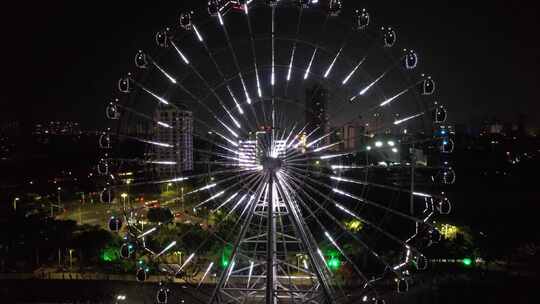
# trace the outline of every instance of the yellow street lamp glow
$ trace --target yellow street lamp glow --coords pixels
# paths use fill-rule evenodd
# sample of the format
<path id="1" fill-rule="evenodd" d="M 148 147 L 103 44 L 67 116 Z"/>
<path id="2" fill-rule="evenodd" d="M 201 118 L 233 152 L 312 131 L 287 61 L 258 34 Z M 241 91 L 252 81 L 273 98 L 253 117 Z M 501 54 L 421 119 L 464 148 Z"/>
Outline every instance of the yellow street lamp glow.
<path id="1" fill-rule="evenodd" d="M 123 198 L 125 198 L 129 195 L 126 193 L 122 193 L 121 196 Z"/>

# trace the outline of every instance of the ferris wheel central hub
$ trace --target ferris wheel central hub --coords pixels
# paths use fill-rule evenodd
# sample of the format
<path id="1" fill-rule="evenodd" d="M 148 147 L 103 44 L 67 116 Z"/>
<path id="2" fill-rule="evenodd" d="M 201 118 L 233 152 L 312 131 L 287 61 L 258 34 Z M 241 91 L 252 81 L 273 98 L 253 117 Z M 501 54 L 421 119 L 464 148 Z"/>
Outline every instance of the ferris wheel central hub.
<path id="1" fill-rule="evenodd" d="M 266 156 L 261 159 L 261 164 L 264 170 L 271 172 L 276 172 L 281 168 L 283 163 L 281 159 L 268 156 Z"/>

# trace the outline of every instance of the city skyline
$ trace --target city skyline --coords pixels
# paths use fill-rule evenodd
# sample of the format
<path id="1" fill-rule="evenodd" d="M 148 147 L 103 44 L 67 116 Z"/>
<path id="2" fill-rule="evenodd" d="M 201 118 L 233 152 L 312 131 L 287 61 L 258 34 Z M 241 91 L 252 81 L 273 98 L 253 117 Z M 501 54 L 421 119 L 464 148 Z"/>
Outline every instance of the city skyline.
<path id="1" fill-rule="evenodd" d="M 189 0 L 178 3 L 135 4 L 123 0 L 105 4 L 92 3 L 83 9 L 69 1 L 24 8 L 28 21 L 9 34 L 16 47 L 6 51 L 8 87 L 0 97 L 4 110 L 0 116 L 0 276 L 5 286 L 0 293 L 8 302 L 169 303 L 307 303 L 320 304 L 369 303 L 463 303 L 481 301 L 531 303 L 540 271 L 540 233 L 530 227 L 539 211 L 536 176 L 540 163 L 540 104 L 535 103 L 536 63 L 530 63 L 539 48 L 534 28 L 522 28 L 538 22 L 531 7 L 499 0 L 484 3 L 324 0 Z M 12 53 L 29 58 L 19 62 Z"/>
<path id="2" fill-rule="evenodd" d="M 453 103 L 453 120 L 460 123 L 486 116 L 493 116 L 508 120 L 521 114 L 528 114 L 529 124 L 537 127 L 539 109 L 535 91 L 535 81 L 538 77 L 533 59 L 538 48 L 537 39 L 526 39 L 534 34 L 537 11 L 534 6 L 511 4 L 507 6 L 505 1 L 495 1 L 486 6 L 479 3 L 471 3 L 433 4 L 421 1 L 414 3 L 366 3 L 367 7 L 387 6 L 396 10 L 381 10 L 384 14 L 376 17 L 393 21 L 400 31 L 408 33 L 406 39 L 413 43 L 425 36 L 436 43 L 429 48 L 418 50 L 427 66 L 438 67 L 434 71 L 448 99 L 440 102 Z M 26 56 L 8 64 L 12 77 L 6 79 L 14 89 L 3 92 L 1 99 L 5 113 L 20 120 L 40 121 L 45 116 L 49 120 L 80 120 L 85 124 L 95 124 L 86 113 L 93 113 L 94 118 L 102 116 L 94 105 L 105 105 L 115 97 L 114 88 L 103 85 L 114 82 L 132 62 L 131 58 L 137 49 L 127 46 L 129 42 L 144 41 L 153 34 L 145 24 L 152 24 L 151 28 L 156 29 L 176 19 L 177 12 L 169 12 L 160 5 L 141 12 L 128 3 L 115 3 L 102 12 L 99 6 L 92 6 L 81 12 L 66 3 L 56 2 L 34 11 L 46 11 L 48 14 L 28 15 L 40 22 L 42 26 L 38 29 L 19 27 L 8 35 L 15 44 L 25 45 L 25 51 L 36 51 L 37 56 Z M 424 25 L 415 29 L 413 36 L 409 20 L 421 15 Z M 117 48 L 112 46 L 122 47 L 126 60 L 120 61 L 108 51 Z M 138 31 L 122 31 L 117 24 L 126 24 Z M 104 78 L 97 79 L 89 76 L 98 73 L 106 67 Z M 188 1 L 179 4 L 178 11 L 184 6 L 199 5 Z M 18 30 L 29 32 L 32 39 L 20 39 L 24 36 Z M 39 76 L 34 77 L 26 73 L 37 69 L 41 71 Z M 527 47 L 519 48 L 512 41 L 523 41 Z M 5 48 L 6 56 L 13 56 L 9 47 Z M 31 104 L 33 110 L 28 111 L 22 104 Z M 93 18 L 101 14 L 100 23 L 95 23 Z M 84 72 L 76 77 L 71 76 L 78 71 Z M 453 81 L 446 81 L 445 77 L 452 77 Z M 135 20 L 145 19 L 144 24 Z M 440 57 L 451 53 L 449 58 Z M 457 90 L 462 87 L 468 90 Z"/>

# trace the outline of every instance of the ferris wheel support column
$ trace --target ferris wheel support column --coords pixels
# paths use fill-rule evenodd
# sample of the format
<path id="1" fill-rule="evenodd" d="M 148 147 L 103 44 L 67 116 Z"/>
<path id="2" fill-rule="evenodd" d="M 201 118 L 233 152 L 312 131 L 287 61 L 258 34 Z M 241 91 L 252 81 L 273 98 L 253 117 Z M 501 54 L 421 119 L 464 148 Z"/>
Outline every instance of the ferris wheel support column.
<path id="1" fill-rule="evenodd" d="M 295 230 L 307 252 L 311 263 L 315 269 L 315 273 L 319 282 L 319 283 L 323 290 L 325 301 L 324 303 L 330 304 L 334 304 L 335 300 L 333 294 L 330 283 L 325 274 L 324 266 L 318 261 L 318 256 L 311 243 L 308 234 L 305 229 L 305 223 L 301 219 L 296 206 L 293 206 L 293 203 L 286 194 L 286 189 L 284 189 L 278 180 L 276 184 L 276 189 L 280 194 L 286 207 L 288 210 L 289 216 Z M 325 260 L 320 262 L 325 263 Z"/>
<path id="2" fill-rule="evenodd" d="M 234 244 L 230 259 L 231 261 L 221 274 L 217 283 L 207 304 L 211 304 L 215 302 L 221 303 L 221 300 L 219 294 L 225 282 L 225 279 L 236 258 L 240 244 L 244 238 L 252 220 L 256 206 L 262 194 L 263 188 L 263 183 L 260 184 L 256 190 L 254 195 L 256 195 L 256 202 L 253 202 L 248 211 L 245 222 L 241 229 L 237 238 Z"/>
<path id="3" fill-rule="evenodd" d="M 266 287 L 266 304 L 276 304 L 276 298 L 274 292 L 276 285 L 275 279 L 276 277 L 276 269 L 275 264 L 276 256 L 276 220 L 274 214 L 274 206 L 275 208 L 274 199 L 277 197 L 274 195 L 275 187 L 274 182 L 275 176 L 275 172 L 270 172 L 269 177 L 269 199 L 267 207 L 267 266 L 266 270 L 267 274 Z"/>
<path id="4" fill-rule="evenodd" d="M 414 193 L 415 173 L 416 157 L 415 150 L 415 146 L 413 142 L 412 146 L 411 157 L 411 176 L 410 195 L 410 214 L 414 216 Z"/>

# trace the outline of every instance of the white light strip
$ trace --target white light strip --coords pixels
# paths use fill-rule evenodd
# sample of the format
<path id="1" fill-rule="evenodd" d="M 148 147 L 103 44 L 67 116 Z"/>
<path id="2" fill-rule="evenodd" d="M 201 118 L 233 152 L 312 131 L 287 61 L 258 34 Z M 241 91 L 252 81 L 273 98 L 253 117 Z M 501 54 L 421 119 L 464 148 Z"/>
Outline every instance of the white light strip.
<path id="1" fill-rule="evenodd" d="M 359 219 L 359 217 L 357 216 L 352 212 L 343 206 L 337 203 L 335 203 L 335 206 L 351 216 L 357 219 Z"/>
<path id="2" fill-rule="evenodd" d="M 183 54 L 181 50 L 177 47 L 175 43 L 171 41 L 171 43 L 181 58 L 184 62 L 185 64 L 189 65 L 190 63 L 186 56 Z"/>
<path id="3" fill-rule="evenodd" d="M 324 78 L 327 78 L 332 70 L 334 65 L 341 53 L 343 49 L 343 47 L 341 47 L 339 51 L 336 55 L 331 64 L 326 71 L 324 75 Z"/>
<path id="4" fill-rule="evenodd" d="M 359 95 L 363 95 L 372 87 L 386 75 L 386 72 L 385 72 L 376 79 L 361 91 L 360 91 Z"/>
<path id="5" fill-rule="evenodd" d="M 163 122 L 159 121 L 158 120 L 157 124 L 163 127 L 168 128 L 172 128 L 171 126 Z"/>
<path id="6" fill-rule="evenodd" d="M 224 23 L 221 15 L 222 14 L 218 12 L 218 17 L 220 25 L 222 25 L 223 27 Z"/>
<path id="7" fill-rule="evenodd" d="M 247 284 L 247 288 L 249 288 L 249 286 L 251 279 L 252 274 L 254 266 L 254 262 L 252 261 L 250 261 L 250 265 L 248 277 Z"/>
<path id="8" fill-rule="evenodd" d="M 152 61 L 153 65 L 163 74 L 174 84 L 178 83 L 177 82 L 175 78 L 174 78 L 170 75 L 154 61 Z"/>
<path id="9" fill-rule="evenodd" d="M 194 25 L 191 27 L 193 28 L 195 33 L 197 37 L 200 42 L 203 42 L 203 39 L 196 26 Z"/>
<path id="10" fill-rule="evenodd" d="M 249 104 L 253 103 L 252 102 L 246 87 L 245 82 L 241 73 L 237 74 L 239 75 L 241 82 L 242 85 L 245 93 L 246 101 Z"/>
<path id="11" fill-rule="evenodd" d="M 242 196 L 229 212 L 228 214 L 230 214 L 235 211 L 237 207 L 243 202 L 247 195 L 243 195 L 245 196 Z M 248 201 L 248 205 L 250 204 L 254 197 L 252 196 L 250 200 Z"/>
<path id="12" fill-rule="evenodd" d="M 235 261 L 232 261 L 232 265 L 231 263 L 229 270 L 227 274 L 227 277 L 225 281 L 227 282 L 228 281 L 230 276 L 232 272 L 234 267 L 235 267 Z"/>
<path id="13" fill-rule="evenodd" d="M 357 70 L 362 64 L 365 61 L 366 57 L 364 57 L 355 67 L 342 82 L 342 85 L 345 85 L 347 83 Z"/>
<path id="14" fill-rule="evenodd" d="M 406 89 L 400 92 L 394 96 L 386 100 L 380 104 L 381 107 L 386 105 L 388 104 L 399 97 L 407 92 L 408 92 L 409 88 Z"/>
<path id="15" fill-rule="evenodd" d="M 187 180 L 189 179 L 186 177 L 178 177 L 180 178 L 176 178 L 167 180 L 165 180 L 157 183 L 162 183 L 177 182 Z"/>
<path id="16" fill-rule="evenodd" d="M 175 165 L 178 163 L 174 161 L 147 161 L 146 163 L 162 165 Z"/>
<path id="17" fill-rule="evenodd" d="M 339 165 L 331 165 L 331 169 L 333 170 L 340 169 L 361 169 L 365 167 L 363 166 L 355 166 Z"/>
<path id="18" fill-rule="evenodd" d="M 400 120 L 396 120 L 394 123 L 394 125 L 398 125 L 409 120 L 416 118 L 420 116 L 424 115 L 424 112 L 417 114 L 404 118 Z"/>
<path id="19" fill-rule="evenodd" d="M 331 135 L 334 132 L 330 132 L 330 133 L 324 135 L 317 139 L 316 139 L 310 143 L 309 143 L 305 146 L 308 148 L 319 142 L 325 138 Z"/>
<path id="20" fill-rule="evenodd" d="M 333 143 L 326 146 L 321 147 L 314 150 L 314 152 L 320 152 L 320 151 L 328 149 L 337 145 L 343 142 L 341 141 L 339 142 Z"/>
<path id="21" fill-rule="evenodd" d="M 137 237 L 138 239 L 143 238 L 147 235 L 151 233 L 152 233 L 157 230 L 157 227 L 154 227 L 150 229 L 143 233 Z"/>
<path id="22" fill-rule="evenodd" d="M 178 242 L 174 241 L 172 242 L 167 246 L 159 253 L 155 256 L 158 257 L 162 255 L 176 245 L 176 243 Z"/>
<path id="23" fill-rule="evenodd" d="M 307 69 L 304 75 L 304 80 L 306 80 L 309 76 L 309 72 L 310 74 L 311 67 L 315 57 L 318 50 L 319 49 L 315 49 L 311 58 Z"/>
<path id="24" fill-rule="evenodd" d="M 429 198 L 433 197 L 429 194 L 417 192 L 413 192 L 413 195 L 419 196 L 421 197 L 425 197 Z"/>
<path id="25" fill-rule="evenodd" d="M 331 269 L 329 269 L 324 256 L 321 250 L 318 247 L 317 252 L 321 258 L 323 262 L 323 263 L 329 271 Z"/>
<path id="26" fill-rule="evenodd" d="M 223 107 L 233 122 L 237 127 L 237 128 L 241 128 L 241 126 L 237 119 L 236 119 L 228 109 L 223 106 Z"/>
<path id="27" fill-rule="evenodd" d="M 162 147 L 170 148 L 174 147 L 173 146 L 167 143 L 164 143 L 152 141 L 140 139 L 138 139 L 139 141 L 154 145 Z"/>
<path id="28" fill-rule="evenodd" d="M 212 261 L 207 268 L 205 272 L 198 285 L 198 287 L 200 286 L 205 279 L 206 277 L 209 273 L 214 264 Z"/>
<path id="29" fill-rule="evenodd" d="M 351 154 L 352 153 L 342 153 L 342 154 L 326 155 L 320 157 L 321 160 L 323 160 L 335 158 Z"/>
<path id="30" fill-rule="evenodd" d="M 213 132 L 215 133 L 222 138 L 232 145 L 236 147 L 238 147 L 238 143 L 237 143 L 234 141 L 219 133 L 215 131 Z"/>
<path id="31" fill-rule="evenodd" d="M 192 191 L 186 194 L 189 194 L 187 195 L 191 194 L 206 190 L 210 189 L 216 186 L 218 184 L 212 183 L 214 184 L 210 184 L 202 187 L 198 189 Z"/>
<path id="32" fill-rule="evenodd" d="M 198 204 L 193 208 L 196 209 L 204 204 L 217 198 L 221 196 L 226 192 L 224 191 L 222 191 L 214 195 L 202 202 Z"/>
<path id="33" fill-rule="evenodd" d="M 181 271 L 193 258 L 195 255 L 195 253 L 192 253 L 188 258 L 183 264 L 177 272 L 177 273 Z"/>
<path id="34" fill-rule="evenodd" d="M 222 121 L 219 119 L 217 119 L 219 123 L 220 122 L 235 138 L 238 138 L 238 134 L 233 130 L 226 124 Z"/>
<path id="35" fill-rule="evenodd" d="M 272 8 L 272 21 L 271 25 L 272 45 L 272 49 L 271 76 L 271 85 L 274 86 L 275 84 L 275 8 Z"/>
<path id="36" fill-rule="evenodd" d="M 216 208 L 211 211 L 214 212 L 218 210 L 225 205 L 235 198 L 238 194 L 238 192 L 235 193 L 229 197 L 229 198 Z"/>
<path id="37" fill-rule="evenodd" d="M 234 102 L 240 114 L 243 115 L 244 113 L 244 112 L 241 106 L 237 100 L 231 89 L 229 85 L 227 84 L 226 86 L 228 90 L 230 95 Z"/>
<path id="38" fill-rule="evenodd" d="M 257 88 L 258 96 L 261 97 L 262 97 L 262 91 L 261 89 L 259 77 L 257 69 L 256 70 L 256 76 Z"/>
<path id="39" fill-rule="evenodd" d="M 163 98 L 161 97 L 149 90 L 144 87 L 142 87 L 142 89 L 155 98 L 160 102 L 166 105 L 169 105 L 169 102 Z"/>

